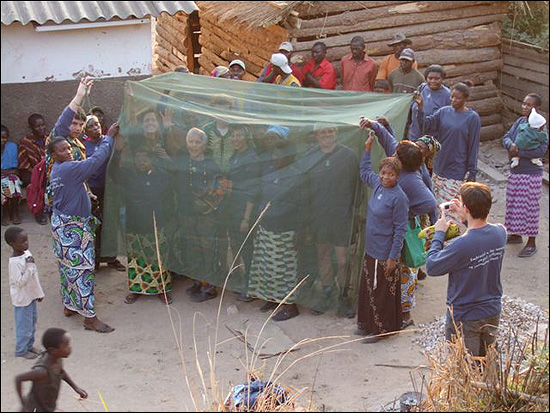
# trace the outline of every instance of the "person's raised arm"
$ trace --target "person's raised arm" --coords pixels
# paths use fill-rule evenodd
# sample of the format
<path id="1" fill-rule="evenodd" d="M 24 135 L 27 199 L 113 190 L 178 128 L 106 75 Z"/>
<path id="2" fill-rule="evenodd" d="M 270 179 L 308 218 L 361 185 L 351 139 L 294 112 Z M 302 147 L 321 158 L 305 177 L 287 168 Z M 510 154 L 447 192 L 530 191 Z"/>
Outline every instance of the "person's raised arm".
<path id="1" fill-rule="evenodd" d="M 93 84 L 93 79 L 88 76 L 83 78 L 82 78 L 79 84 L 77 91 L 75 95 L 69 104 L 69 108 L 75 113 L 81 106 L 85 96 L 90 91 Z"/>
<path id="2" fill-rule="evenodd" d="M 452 241 L 444 248 L 445 235 L 450 223 L 446 219 L 444 215 L 435 223 L 435 232 L 430 249 L 427 254 L 426 269 L 428 275 L 433 276 L 441 276 L 449 273 L 450 271 L 459 269 L 462 266 L 460 250 L 457 246 L 460 239 L 456 239 Z"/>
<path id="3" fill-rule="evenodd" d="M 367 185 L 374 188 L 379 181 L 378 175 L 372 170 L 371 163 L 371 150 L 374 139 L 373 134 L 369 134 L 364 146 L 364 151 L 362 157 L 360 168 L 360 177 L 363 182 Z"/>
<path id="4" fill-rule="evenodd" d="M 398 142 L 388 128 L 383 126 L 382 124 L 376 121 L 371 121 L 371 125 L 370 127 L 374 132 L 378 138 L 378 141 L 383 148 L 385 152 L 386 156 L 393 156 L 395 153 L 398 143 Z"/>
<path id="5" fill-rule="evenodd" d="M 416 90 L 413 94 L 413 102 L 417 103 L 416 120 L 419 126 L 420 130 L 423 134 L 437 134 L 440 125 L 441 109 L 438 109 L 436 112 L 429 116 L 425 116 L 423 105 L 423 98 L 421 94 Z"/>
<path id="6" fill-rule="evenodd" d="M 70 169 L 75 180 L 87 181 L 105 161 L 109 158 L 113 144 L 113 139 L 117 139 L 119 132 L 119 125 L 116 123 L 111 126 L 107 135 L 100 143 L 92 156 L 83 161 L 71 162 Z"/>

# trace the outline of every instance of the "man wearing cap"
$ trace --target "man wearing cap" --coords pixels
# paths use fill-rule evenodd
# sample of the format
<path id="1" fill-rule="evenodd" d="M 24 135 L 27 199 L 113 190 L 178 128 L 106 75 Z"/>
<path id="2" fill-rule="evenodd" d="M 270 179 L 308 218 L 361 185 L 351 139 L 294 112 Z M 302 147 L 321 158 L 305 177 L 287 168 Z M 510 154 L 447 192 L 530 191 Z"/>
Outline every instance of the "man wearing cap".
<path id="1" fill-rule="evenodd" d="M 381 62 L 376 78 L 376 83 L 375 87 L 376 91 L 390 91 L 391 89 L 387 80 L 390 73 L 400 66 L 399 59 L 403 50 L 412 45 L 412 41 L 403 34 L 398 32 L 387 45 L 392 47 L 394 53 L 388 56 Z M 413 68 L 417 69 L 417 62 L 413 62 Z"/>
<path id="2" fill-rule="evenodd" d="M 289 66 L 287 58 L 283 53 L 277 53 L 273 54 L 270 61 L 272 65 L 272 72 L 276 77 L 273 84 L 285 85 L 283 86 L 301 87 L 301 83 L 292 73 L 292 68 Z"/>
<path id="3" fill-rule="evenodd" d="M 264 68 L 257 81 L 265 83 L 274 83 L 277 76 L 273 72 L 273 65 L 270 61 Z M 293 48 L 292 44 L 289 42 L 282 42 L 279 47 L 279 53 L 284 55 L 287 59 L 289 63 L 292 56 Z M 296 77 L 301 85 L 302 81 L 301 76 L 301 72 L 297 66 L 293 64 L 289 64 L 292 70 L 292 74 Z"/>
<path id="4" fill-rule="evenodd" d="M 246 67 L 243 61 L 236 59 L 232 61 L 231 62 L 229 66 L 230 79 L 237 80 L 243 80 L 243 78 L 246 73 Z"/>
<path id="5" fill-rule="evenodd" d="M 415 63 L 415 54 L 413 50 L 409 48 L 405 48 L 401 53 L 399 60 L 400 66 L 390 73 L 388 80 L 390 87 L 391 93 L 413 93 L 425 80 L 424 76 L 418 70 L 413 68 L 413 64 Z"/>
<path id="6" fill-rule="evenodd" d="M 320 88 L 325 89 L 330 89 L 334 90 L 336 87 L 336 71 L 334 67 L 326 58 L 326 45 L 322 42 L 316 42 L 313 46 L 311 53 L 313 58 L 303 67 L 303 81 L 302 83 L 304 87 Z"/>
<path id="7" fill-rule="evenodd" d="M 363 91 L 374 91 L 375 80 L 378 70 L 376 62 L 366 54 L 364 40 L 361 36 L 356 36 L 352 38 L 350 45 L 351 53 L 345 56 L 341 59 L 341 69 L 342 85 L 344 90 Z"/>

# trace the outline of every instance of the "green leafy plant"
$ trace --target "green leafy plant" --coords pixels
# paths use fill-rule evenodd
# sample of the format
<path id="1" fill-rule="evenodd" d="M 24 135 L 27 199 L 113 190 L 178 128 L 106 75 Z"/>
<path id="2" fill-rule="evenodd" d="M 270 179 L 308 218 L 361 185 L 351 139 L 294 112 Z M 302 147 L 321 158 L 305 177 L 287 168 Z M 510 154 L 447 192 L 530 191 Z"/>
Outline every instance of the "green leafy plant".
<path id="1" fill-rule="evenodd" d="M 548 49 L 549 47 L 549 1 L 509 1 L 509 13 L 502 21 L 503 35 L 508 38 L 519 41 L 531 44 Z"/>

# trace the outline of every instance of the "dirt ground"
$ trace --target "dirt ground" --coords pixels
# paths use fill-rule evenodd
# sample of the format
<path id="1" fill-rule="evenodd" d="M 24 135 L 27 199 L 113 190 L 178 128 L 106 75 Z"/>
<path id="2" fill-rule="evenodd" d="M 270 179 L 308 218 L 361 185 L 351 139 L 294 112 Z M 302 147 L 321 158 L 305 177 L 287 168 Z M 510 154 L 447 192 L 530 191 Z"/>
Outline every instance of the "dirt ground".
<path id="1" fill-rule="evenodd" d="M 38 266 L 46 298 L 39 306 L 37 342 L 46 328 L 55 326 L 67 329 L 73 337 L 73 354 L 65 361 L 65 368 L 75 382 L 89 393 L 89 399 L 81 402 L 67 385 L 63 385 L 57 407 L 64 411 L 102 411 L 99 392 L 110 411 L 194 411 L 167 309 L 157 298 L 144 298 L 131 305 L 123 303 L 126 292 L 125 273 L 102 267 L 96 278 L 97 309 L 100 317 L 117 329 L 114 333 L 106 335 L 85 331 L 78 316 L 68 319 L 63 316 L 55 261 L 52 253 L 49 226 L 38 226 L 25 211 L 22 225 L 29 234 L 30 247 Z M 407 330 L 400 335 L 374 344 L 352 343 L 315 357 L 307 358 L 292 366 L 282 378 L 282 382 L 298 389 L 307 389 L 301 402 L 306 403 L 311 396 L 315 407 L 328 411 L 378 411 L 383 405 L 413 388 L 411 381 L 412 368 L 427 364 L 419 346 L 411 342 L 415 331 Z M 512 245 L 507 247 L 502 277 L 505 295 L 522 298 L 547 309 L 549 305 L 548 248 L 549 207 L 548 187 L 544 186 L 541 210 L 541 223 L 537 255 L 529 259 L 516 258 L 522 246 Z M 176 280 L 171 311 L 180 337 L 188 375 L 194 385 L 199 386 L 193 346 L 193 315 L 197 314 L 195 325 L 197 353 L 205 371 L 205 380 L 209 380 L 206 359 L 209 343 L 213 342 L 219 299 L 199 304 L 191 303 L 184 291 L 191 282 Z M 8 260 L 11 252 L 3 240 L 2 226 L 1 339 L 1 411 L 17 411 L 20 407 L 14 387 L 14 376 L 30 368 L 34 362 L 14 357 L 14 323 L 8 283 Z M 303 339 L 336 336 L 349 336 L 355 328 L 355 321 L 330 315 L 314 316 L 304 309 L 300 316 L 282 323 L 269 322 L 264 338 L 270 337 L 271 350 L 284 348 Z M 244 344 L 235 339 L 219 344 L 216 362 L 217 379 L 224 395 L 228 394 L 230 386 L 246 381 L 243 366 L 246 362 Z M 237 302 L 233 293 L 228 293 L 221 306 L 218 343 L 234 337 L 225 326 L 237 326 L 248 320 L 252 326 L 261 324 L 266 316 L 259 312 L 260 302 L 245 303 Z M 423 280 L 418 291 L 418 304 L 412 315 L 417 324 L 430 322 L 445 311 L 447 277 Z M 480 158 L 506 173 L 506 152 L 493 142 L 482 144 Z M 491 184 L 494 190 L 493 222 L 503 222 L 505 209 L 505 185 Z M 279 371 L 294 361 L 322 347 L 341 342 L 345 339 L 334 339 L 307 345 L 288 356 Z M 266 370 L 270 371 L 275 361 L 274 357 L 266 361 Z M 196 400 L 202 402 L 201 391 L 195 391 Z"/>

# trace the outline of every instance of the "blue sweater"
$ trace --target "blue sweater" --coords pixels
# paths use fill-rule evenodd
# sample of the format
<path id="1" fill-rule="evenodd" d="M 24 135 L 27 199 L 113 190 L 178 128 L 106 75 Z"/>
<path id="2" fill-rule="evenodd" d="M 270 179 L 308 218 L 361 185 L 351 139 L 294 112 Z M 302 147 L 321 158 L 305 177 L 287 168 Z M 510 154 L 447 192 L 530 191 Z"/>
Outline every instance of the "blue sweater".
<path id="1" fill-rule="evenodd" d="M 105 136 L 99 147 L 91 157 L 83 161 L 71 161 L 60 163 L 56 162 L 53 166 L 50 181 L 54 199 L 53 204 L 53 212 L 66 215 L 76 215 L 85 218 L 91 216 L 91 202 L 87 192 L 84 186 L 84 182 L 94 174 L 110 156 L 113 140 L 110 136 Z"/>
<path id="2" fill-rule="evenodd" d="M 18 146 L 16 142 L 10 141 L 8 140 L 5 145 L 4 150 L 1 155 L 1 170 L 18 169 Z"/>
<path id="3" fill-rule="evenodd" d="M 424 163 L 420 171 L 412 172 L 402 171 L 399 177 L 398 183 L 407 196 L 409 201 L 409 209 L 411 214 L 416 216 L 422 214 L 428 214 L 433 223 L 436 219 L 437 209 L 437 202 L 430 186 L 428 186 L 427 181 L 431 184 L 431 179 L 426 169 L 425 173 L 427 176 L 422 175 L 422 170 L 426 168 Z M 395 153 L 398 142 L 387 129 L 377 122 L 372 122 L 371 129 L 376 133 L 379 142 L 383 148 L 387 156 L 391 156 Z"/>
<path id="4" fill-rule="evenodd" d="M 104 162 L 90 177 L 88 181 L 89 188 L 99 189 L 103 189 L 105 186 L 107 165 L 109 159 L 107 158 Z M 100 146 L 103 139 L 104 135 L 96 141 L 86 138 L 84 141 L 84 145 L 86 149 L 86 156 L 87 158 L 91 157 Z"/>
<path id="5" fill-rule="evenodd" d="M 431 115 L 439 109 L 445 106 L 450 106 L 450 89 L 443 85 L 439 90 L 434 91 L 425 83 L 419 87 L 421 96 L 423 97 L 423 108 L 425 115 Z M 412 110 L 412 122 L 409 131 L 409 140 L 415 141 L 423 136 L 422 130 L 416 118 L 418 110 L 418 105 L 413 101 Z"/>
<path id="6" fill-rule="evenodd" d="M 363 152 L 360 170 L 360 176 L 363 182 L 372 188 L 371 197 L 369 201 L 365 234 L 365 251 L 370 257 L 385 262 L 389 257 L 398 261 L 402 249 L 408 217 L 409 203 L 407 197 L 399 185 L 392 188 L 386 188 L 382 185 L 378 176 L 371 168 L 371 152 Z"/>
<path id="7" fill-rule="evenodd" d="M 511 174 L 518 174 L 539 175 L 543 175 L 543 166 L 538 166 L 530 162 L 530 159 L 543 157 L 548 148 L 548 133 L 546 129 L 545 130 L 547 137 L 546 142 L 540 145 L 537 149 L 529 150 L 519 150 L 520 158 L 518 166 L 510 170 Z M 520 125 L 528 122 L 526 117 L 522 116 L 517 120 L 503 138 L 502 144 L 507 149 L 509 149 L 516 139 L 518 135 Z"/>
<path id="8" fill-rule="evenodd" d="M 442 148 L 436 155 L 434 165 L 434 172 L 440 177 L 462 181 L 466 179 L 466 173 L 469 179 L 475 180 L 477 172 L 477 162 L 480 138 L 481 123 L 479 115 L 474 110 L 456 111 L 450 106 L 446 106 L 436 111 L 433 115 L 425 116 L 424 110 L 418 110 L 416 118 L 424 133 L 437 136 Z"/>
<path id="9" fill-rule="evenodd" d="M 428 253 L 426 266 L 427 272 L 430 276 L 440 276 L 449 273 L 449 279 L 447 293 L 447 306 L 453 308 L 455 320 L 472 321 L 494 316 L 501 312 L 502 285 L 500 276 L 505 249 L 507 236 L 505 228 L 499 224 L 488 224 L 482 228 L 468 229 L 464 235 L 454 239 L 444 248 L 445 233 L 441 231 L 436 232 L 430 249 Z"/>

